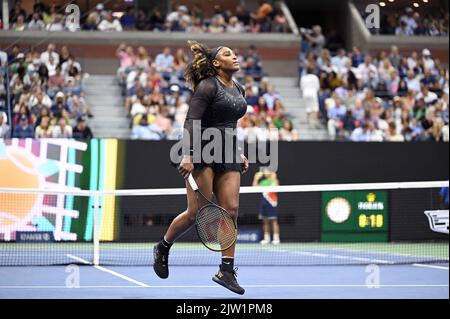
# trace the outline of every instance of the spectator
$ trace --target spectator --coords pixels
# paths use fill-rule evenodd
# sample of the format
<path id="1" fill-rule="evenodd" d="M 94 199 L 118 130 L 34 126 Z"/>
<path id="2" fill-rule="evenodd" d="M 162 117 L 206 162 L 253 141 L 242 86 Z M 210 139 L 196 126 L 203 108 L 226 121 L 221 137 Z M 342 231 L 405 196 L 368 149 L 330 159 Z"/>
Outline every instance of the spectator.
<path id="1" fill-rule="evenodd" d="M 352 132 L 351 136 L 351 140 L 355 142 L 365 142 L 378 141 L 382 141 L 382 138 L 380 132 L 378 132 L 370 121 L 366 122 L 362 125 L 363 126 L 357 128 Z"/>
<path id="2" fill-rule="evenodd" d="M 328 125 L 327 123 L 329 136 L 333 139 L 335 139 L 337 130 L 339 127 L 341 119 L 343 119 L 346 113 L 346 108 L 342 103 L 339 97 L 335 96 L 333 98 L 335 104 L 328 108 L 327 114 L 328 120 Z"/>
<path id="3" fill-rule="evenodd" d="M 61 72 L 61 68 L 62 67 L 58 66 L 55 68 L 55 72 L 51 77 L 50 75 L 47 83 L 49 96 L 54 97 L 59 90 L 60 92 L 63 88 L 65 83 L 64 75 Z"/>
<path id="4" fill-rule="evenodd" d="M 407 77 L 405 80 L 407 84 L 408 90 L 410 90 L 416 93 L 418 93 L 420 90 L 420 83 L 415 74 L 413 70 L 409 70 L 407 73 Z"/>
<path id="5" fill-rule="evenodd" d="M 151 62 L 151 58 L 149 55 L 147 51 L 143 46 L 139 46 L 137 52 L 137 56 L 136 56 L 134 64 L 136 67 L 140 67 L 144 69 L 148 69 L 152 61 Z"/>
<path id="6" fill-rule="evenodd" d="M 13 137 L 18 138 L 33 138 L 34 136 L 34 131 L 32 127 L 29 123 L 29 119 L 26 115 L 22 115 L 21 114 L 19 123 L 14 129 Z"/>
<path id="7" fill-rule="evenodd" d="M 56 73 L 56 69 L 58 66 L 58 65 L 55 61 L 54 57 L 53 56 L 49 56 L 49 60 L 48 61 L 45 65 L 48 71 L 48 76 L 51 77 L 55 75 Z"/>
<path id="8" fill-rule="evenodd" d="M 8 60 L 8 56 L 6 52 L 1 50 L 1 46 L 0 49 L 0 67 L 1 67 L 5 66 Z"/>
<path id="9" fill-rule="evenodd" d="M 395 33 L 396 36 L 410 36 L 414 34 L 414 32 L 408 25 L 405 21 L 401 21 L 399 26 L 396 28 Z"/>
<path id="10" fill-rule="evenodd" d="M 9 15 L 9 23 L 13 24 L 17 22 L 19 16 L 22 16 L 24 19 L 27 15 L 26 11 L 22 8 L 22 4 L 21 0 L 16 0 L 15 3 L 14 8 L 11 9 Z"/>
<path id="11" fill-rule="evenodd" d="M 40 14 L 36 12 L 32 14 L 32 19 L 28 24 L 27 29 L 33 31 L 40 31 L 45 30 L 45 25 L 44 21 L 40 18 Z"/>
<path id="12" fill-rule="evenodd" d="M 431 51 L 425 48 L 422 52 L 422 57 L 423 57 L 422 61 L 424 69 L 433 70 L 434 70 L 435 66 L 435 63 L 431 56 Z"/>
<path id="13" fill-rule="evenodd" d="M 143 115 L 140 120 L 139 124 L 133 127 L 131 137 L 131 139 L 141 139 L 146 140 L 159 139 L 159 135 L 152 132 L 149 128 L 147 117 L 146 115 Z"/>
<path id="14" fill-rule="evenodd" d="M 64 110 L 68 111 L 69 110 L 66 102 L 65 101 L 65 97 L 64 93 L 60 91 L 55 96 L 55 102 L 52 106 L 50 110 L 53 115 L 57 117 L 61 116 L 62 115 L 62 111 Z"/>
<path id="15" fill-rule="evenodd" d="M 52 23 L 48 24 L 46 28 L 48 32 L 49 31 L 63 31 L 65 27 L 64 28 L 63 21 L 63 15 L 60 14 L 56 14 L 54 18 Z"/>
<path id="16" fill-rule="evenodd" d="M 391 53 L 390 51 L 389 59 L 394 68 L 398 68 L 400 65 L 400 64 L 402 57 L 399 53 L 398 47 L 395 45 L 394 44 L 391 48 Z"/>
<path id="17" fill-rule="evenodd" d="M 307 68 L 307 74 L 301 78 L 300 87 L 302 92 L 302 96 L 305 102 L 307 117 L 307 125 L 310 126 L 310 117 L 311 113 L 313 114 L 314 122 L 315 127 L 318 128 L 319 122 L 319 102 L 318 98 L 320 87 L 320 82 L 318 77 L 314 74 L 314 70 L 311 68 Z"/>
<path id="18" fill-rule="evenodd" d="M 248 26 L 250 23 L 251 16 L 250 14 L 245 7 L 246 6 L 239 5 L 237 6 L 236 7 L 236 15 L 235 15 L 238 19 L 238 20 L 242 22 L 244 26 Z"/>
<path id="19" fill-rule="evenodd" d="M 357 68 L 360 64 L 364 63 L 364 59 L 365 59 L 364 55 L 360 50 L 359 48 L 355 46 L 352 51 L 351 56 L 352 63 L 352 67 Z"/>
<path id="20" fill-rule="evenodd" d="M 319 56 L 326 43 L 326 40 L 322 33 L 322 28 L 317 25 L 310 30 L 304 28 L 300 28 L 300 31 L 303 38 L 302 41 L 302 51 L 305 55 L 311 51 L 317 56 Z"/>
<path id="21" fill-rule="evenodd" d="M 40 124 L 36 126 L 35 133 L 35 138 L 49 138 L 53 137 L 53 126 L 51 126 L 50 122 L 50 118 L 47 116 L 43 116 L 40 120 Z"/>
<path id="22" fill-rule="evenodd" d="M 286 118 L 283 122 L 283 128 L 281 129 L 279 133 L 280 135 L 280 139 L 284 141 L 297 141 L 299 138 L 297 130 L 294 129 L 291 121 L 287 119 Z"/>
<path id="23" fill-rule="evenodd" d="M 57 8 L 55 4 L 52 4 L 50 7 L 49 11 L 44 11 L 43 18 L 45 25 L 47 26 L 53 23 L 57 14 L 58 9 Z"/>
<path id="24" fill-rule="evenodd" d="M 172 31 L 184 31 L 186 27 L 192 23 L 190 16 L 188 14 L 188 8 L 183 5 L 179 5 L 176 11 L 173 11 L 167 15 L 166 20 L 166 29 Z"/>
<path id="25" fill-rule="evenodd" d="M 28 104 L 30 110 L 35 116 L 39 116 L 40 111 L 43 107 L 50 108 L 52 104 L 52 100 L 51 99 L 47 94 L 46 92 L 39 88 L 36 91 L 30 98 Z"/>
<path id="26" fill-rule="evenodd" d="M 275 100 L 279 99 L 280 98 L 279 94 L 275 92 L 273 86 L 271 85 L 269 85 L 267 91 L 263 96 L 263 97 L 266 102 L 268 110 L 273 110 L 274 108 Z"/>
<path id="27" fill-rule="evenodd" d="M 438 100 L 438 97 L 436 93 L 430 91 L 427 86 L 423 85 L 421 88 L 421 92 L 416 95 L 416 100 L 418 100 L 423 99 L 425 103 L 426 106 L 430 106 L 435 104 Z"/>
<path id="28" fill-rule="evenodd" d="M 132 7 L 128 7 L 125 12 L 120 19 L 120 22 L 124 30 L 131 30 L 129 31 L 135 30 L 136 26 L 136 20 L 134 15 L 134 11 Z"/>
<path id="29" fill-rule="evenodd" d="M 165 28 L 164 24 L 165 20 L 160 10 L 158 6 L 154 7 L 150 15 L 149 14 L 148 26 L 149 24 L 149 29 L 155 31 L 163 31 Z"/>
<path id="30" fill-rule="evenodd" d="M 372 59 L 369 55 L 364 58 L 364 63 L 361 63 L 358 67 L 356 71 L 357 73 L 357 77 L 363 81 L 364 85 L 368 85 L 373 88 L 374 86 L 375 88 L 377 83 L 378 77 L 378 73 L 377 69 L 373 63 L 372 64 Z"/>
<path id="31" fill-rule="evenodd" d="M 173 69 L 174 59 L 173 55 L 171 54 L 171 50 L 169 47 L 165 47 L 163 53 L 158 54 L 155 59 L 155 63 L 157 71 L 162 73 L 163 77 L 168 80 Z"/>
<path id="32" fill-rule="evenodd" d="M 208 28 L 208 32 L 213 33 L 221 33 L 225 32 L 225 21 L 223 17 L 219 15 L 220 16 L 216 16 L 211 19 L 211 23 L 209 27 Z"/>
<path id="33" fill-rule="evenodd" d="M 62 116 L 58 119 L 58 122 L 53 129 L 52 133 L 52 137 L 55 138 L 68 138 L 72 137 L 72 128 L 68 123 L 66 118 Z"/>
<path id="34" fill-rule="evenodd" d="M 55 63 L 58 64 L 59 64 L 60 60 L 59 55 L 55 50 L 55 44 L 51 43 L 50 43 L 47 48 L 47 51 L 43 52 L 40 57 L 42 63 L 45 65 L 49 62 L 49 58 L 52 57 L 53 57 Z"/>
<path id="35" fill-rule="evenodd" d="M 390 121 L 388 124 L 388 129 L 386 133 L 386 138 L 385 136 L 386 141 L 391 142 L 404 142 L 404 136 L 398 133 L 396 125 L 394 121 Z"/>
<path id="36" fill-rule="evenodd" d="M 10 128 L 8 124 L 7 123 L 6 118 L 7 118 L 5 113 L 4 112 L 0 112 L 0 138 L 8 138 L 9 136 L 9 130 Z"/>
<path id="37" fill-rule="evenodd" d="M 289 26 L 286 18 L 283 13 L 280 9 L 277 9 L 273 20 L 271 33 L 272 32 L 285 33 L 289 32 Z"/>
<path id="38" fill-rule="evenodd" d="M 230 33 L 242 33 L 246 30 L 245 29 L 243 25 L 236 16 L 232 16 L 229 21 L 229 23 L 226 27 L 226 31 Z"/>
<path id="39" fill-rule="evenodd" d="M 90 128 L 87 124 L 85 119 L 83 117 L 79 117 L 77 120 L 76 125 L 73 129 L 73 133 L 72 136 L 73 138 L 82 139 L 89 139 L 93 138 L 93 134 Z"/>
<path id="40" fill-rule="evenodd" d="M 117 18 L 113 17 L 112 13 L 107 13 L 105 18 L 98 24 L 97 29 L 100 31 L 108 31 L 106 32 L 114 31 L 119 32 L 124 31 L 120 22 Z"/>
<path id="41" fill-rule="evenodd" d="M 15 31 L 25 31 L 27 28 L 27 26 L 25 22 L 25 17 L 24 15 L 20 15 L 16 17 L 18 18 L 14 24 L 13 23 L 11 29 Z"/>

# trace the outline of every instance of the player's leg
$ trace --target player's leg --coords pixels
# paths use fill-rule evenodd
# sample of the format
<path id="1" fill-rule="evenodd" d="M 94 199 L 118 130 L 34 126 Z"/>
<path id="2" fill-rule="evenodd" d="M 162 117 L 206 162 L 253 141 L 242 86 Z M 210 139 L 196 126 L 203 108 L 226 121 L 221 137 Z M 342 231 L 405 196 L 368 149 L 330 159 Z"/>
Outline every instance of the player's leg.
<path id="1" fill-rule="evenodd" d="M 169 273 L 168 266 L 168 257 L 170 249 L 174 241 L 181 236 L 195 224 L 195 219 L 198 208 L 196 195 L 187 182 L 186 183 L 188 205 L 187 209 L 181 213 L 173 220 L 161 241 L 154 246 L 154 263 L 153 267 L 156 273 L 159 277 L 164 279 L 168 277 Z M 211 167 L 206 167 L 201 170 L 194 171 L 193 176 L 196 180 L 200 190 L 209 200 L 212 193 L 212 185 L 214 177 L 214 173 Z M 207 203 L 201 203 L 202 206 Z"/>
<path id="2" fill-rule="evenodd" d="M 218 205 L 223 207 L 237 222 L 239 202 L 240 178 L 241 177 L 240 172 L 234 171 L 225 171 L 225 172 L 215 176 L 213 187 L 215 195 L 216 196 Z M 240 294 L 244 294 L 245 290 L 239 285 L 236 279 L 236 273 L 234 266 L 235 244 L 234 244 L 229 248 L 222 252 L 222 262 L 219 271 L 213 278 L 214 281 L 234 292 Z"/>
<path id="3" fill-rule="evenodd" d="M 268 219 L 267 218 L 263 218 L 263 230 L 264 238 L 259 242 L 263 245 L 265 245 L 270 243 L 270 223 Z"/>
<path id="4" fill-rule="evenodd" d="M 277 218 L 275 218 L 271 220 L 272 229 L 273 233 L 273 237 L 272 244 L 280 244 L 280 231 L 279 224 Z"/>

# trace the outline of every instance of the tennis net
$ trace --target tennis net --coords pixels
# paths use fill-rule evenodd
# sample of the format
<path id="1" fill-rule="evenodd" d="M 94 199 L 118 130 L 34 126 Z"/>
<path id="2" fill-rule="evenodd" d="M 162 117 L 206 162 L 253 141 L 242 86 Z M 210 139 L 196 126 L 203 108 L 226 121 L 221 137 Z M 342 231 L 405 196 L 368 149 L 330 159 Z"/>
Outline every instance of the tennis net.
<path id="1" fill-rule="evenodd" d="M 316 265 L 433 263 L 448 262 L 448 207 L 441 194 L 441 190 L 449 185 L 448 181 L 415 182 L 249 187 L 241 187 L 238 225 L 239 229 L 236 257 L 238 265 Z M 126 190 L 104 191 L 16 189 L 0 189 L 0 266 L 11 265 L 50 265 L 73 264 L 126 265 L 152 265 L 152 246 L 161 238 L 172 219 L 186 208 L 186 190 L 182 188 L 172 189 Z M 200 243 L 194 227 L 173 245 L 170 256 L 170 265 L 216 265 L 220 260 L 220 254 L 208 250 Z M 280 229 L 281 243 L 259 243 L 264 238 L 262 222 L 259 218 L 262 201 L 272 204 L 271 215 L 276 214 Z"/>

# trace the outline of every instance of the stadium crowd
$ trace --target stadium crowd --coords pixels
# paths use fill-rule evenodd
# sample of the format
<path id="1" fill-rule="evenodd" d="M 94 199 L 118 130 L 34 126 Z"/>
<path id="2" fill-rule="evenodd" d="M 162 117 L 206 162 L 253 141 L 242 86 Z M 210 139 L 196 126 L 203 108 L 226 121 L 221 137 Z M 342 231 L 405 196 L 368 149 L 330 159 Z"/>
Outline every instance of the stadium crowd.
<path id="1" fill-rule="evenodd" d="M 403 10 L 389 12 L 382 15 L 379 29 L 371 28 L 370 31 L 375 34 L 406 36 L 449 36 L 449 13 L 444 10 L 438 11 L 437 9 L 427 13 L 420 13 L 412 8 L 408 7 Z"/>
<path id="2" fill-rule="evenodd" d="M 120 66 L 117 73 L 124 97 L 124 106 L 130 120 L 131 138 L 159 140 L 164 139 L 180 139 L 182 134 L 184 121 L 188 108 L 191 91 L 186 87 L 184 79 L 184 70 L 189 61 L 189 57 L 185 50 L 179 47 L 173 55 L 171 48 L 166 48 L 161 52 L 152 57 L 144 47 L 139 47 L 135 50 L 132 46 L 121 44 L 116 51 Z M 298 133 L 293 127 L 290 116 L 285 112 L 279 96 L 264 74 L 261 58 L 256 48 L 252 45 L 242 54 L 239 49 L 235 49 L 242 68 L 234 77 L 245 89 L 248 106 L 247 114 L 238 123 L 237 133 L 240 139 L 248 140 L 254 138 L 261 140 L 272 138 L 276 135 L 282 140 L 298 140 Z"/>
<path id="3" fill-rule="evenodd" d="M 59 138 L 63 137 L 86 138 L 91 138 L 93 135 L 87 123 L 87 118 L 92 117 L 91 113 L 85 99 L 82 87 L 83 72 L 80 64 L 70 52 L 67 46 L 62 46 L 60 50 L 56 50 L 55 44 L 50 43 L 45 51 L 39 52 L 32 47 L 26 54 L 20 50 L 19 46 L 14 45 L 10 52 L 0 51 L 0 138 L 16 137 L 21 138 Z M 11 120 L 7 120 L 9 113 L 7 99 L 7 85 L 10 90 Z M 9 72 L 9 83 L 6 82 L 6 72 Z"/>
<path id="4" fill-rule="evenodd" d="M 74 31 L 78 30 L 101 31 L 129 31 L 133 30 L 148 31 L 160 31 L 201 33 L 205 32 L 212 33 L 241 33 L 248 32 L 252 33 L 269 32 L 286 33 L 290 31 L 286 18 L 283 13 L 278 2 L 271 4 L 267 1 L 260 1 L 258 7 L 255 12 L 248 11 L 244 5 L 238 5 L 234 11 L 224 9 L 218 4 L 214 6 L 214 15 L 206 17 L 200 4 L 196 4 L 189 8 L 185 5 L 174 6 L 171 11 L 165 15 L 159 7 L 155 7 L 148 11 L 140 9 L 136 12 L 133 6 L 128 7 L 125 12 L 118 14 L 106 9 L 104 5 L 100 3 L 86 13 L 81 12 L 80 20 L 79 22 L 69 18 L 69 15 L 65 13 L 65 7 L 54 4 L 47 8 L 41 1 L 37 0 L 33 8 L 33 12 L 26 12 L 22 7 L 21 1 L 18 0 L 10 11 L 9 18 L 11 29 L 16 31 L 35 30 L 61 31 L 65 30 Z"/>
<path id="5" fill-rule="evenodd" d="M 438 59 L 434 58 L 431 51 L 425 48 L 420 52 L 413 52 L 409 55 L 401 55 L 397 46 L 392 46 L 390 52 L 381 51 L 374 56 L 363 52 L 355 46 L 351 52 L 340 49 L 332 53 L 326 46 L 326 42 L 320 28 L 316 26 L 310 36 L 305 39 L 299 57 L 300 66 L 299 70 L 300 86 L 307 107 L 309 124 L 319 126 L 320 120 L 327 127 L 329 135 L 332 139 L 360 141 L 449 141 L 448 111 L 449 85 L 448 81 L 449 75 L 448 67 L 444 67 Z M 310 117 L 314 119 L 312 124 Z"/>

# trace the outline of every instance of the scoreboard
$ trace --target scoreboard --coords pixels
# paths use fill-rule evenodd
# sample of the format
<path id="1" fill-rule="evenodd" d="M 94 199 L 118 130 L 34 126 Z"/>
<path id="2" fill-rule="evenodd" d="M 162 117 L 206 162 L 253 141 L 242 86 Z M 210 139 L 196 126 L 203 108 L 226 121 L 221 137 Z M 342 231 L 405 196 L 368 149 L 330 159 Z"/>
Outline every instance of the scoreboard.
<path id="1" fill-rule="evenodd" d="M 386 191 L 347 191 L 343 192 L 322 192 L 322 227 L 321 240 L 325 242 L 384 242 L 388 241 L 389 222 L 388 217 L 388 196 Z"/>

